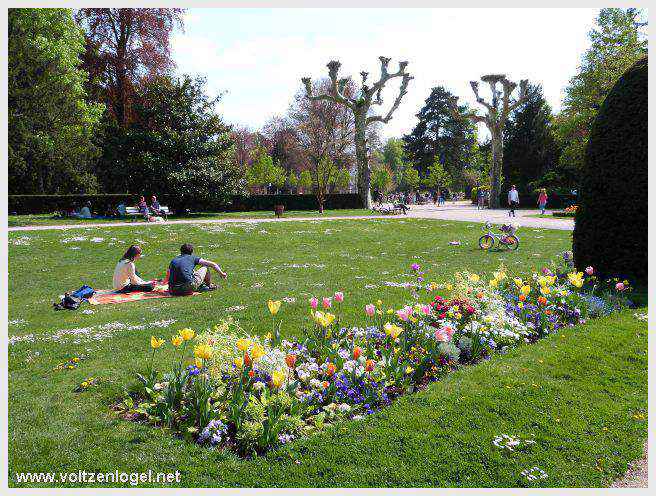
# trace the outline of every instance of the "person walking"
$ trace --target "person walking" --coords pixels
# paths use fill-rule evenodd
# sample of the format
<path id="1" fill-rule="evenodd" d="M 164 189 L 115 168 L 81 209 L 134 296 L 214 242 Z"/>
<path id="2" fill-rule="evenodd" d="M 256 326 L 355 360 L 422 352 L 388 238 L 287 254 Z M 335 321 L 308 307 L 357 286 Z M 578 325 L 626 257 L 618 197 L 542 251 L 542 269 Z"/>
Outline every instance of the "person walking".
<path id="1" fill-rule="evenodd" d="M 508 193 L 508 202 L 510 210 L 509 211 L 509 216 L 516 217 L 515 210 L 519 205 L 519 196 L 517 191 L 515 185 L 512 186 Z"/>
<path id="2" fill-rule="evenodd" d="M 477 210 L 483 209 L 484 203 L 484 192 L 482 188 L 479 188 L 477 194 Z"/>
<path id="3" fill-rule="evenodd" d="M 548 198 L 545 187 L 544 189 L 543 187 L 540 191 L 538 198 L 538 205 L 542 215 L 545 215 L 545 210 Z"/>

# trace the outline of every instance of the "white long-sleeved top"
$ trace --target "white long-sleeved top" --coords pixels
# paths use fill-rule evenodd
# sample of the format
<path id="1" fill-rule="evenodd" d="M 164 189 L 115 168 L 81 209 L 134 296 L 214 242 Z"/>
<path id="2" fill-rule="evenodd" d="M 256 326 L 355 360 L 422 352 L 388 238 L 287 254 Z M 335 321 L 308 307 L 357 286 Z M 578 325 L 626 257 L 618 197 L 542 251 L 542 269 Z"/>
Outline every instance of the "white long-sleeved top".
<path id="1" fill-rule="evenodd" d="M 518 192 L 515 188 L 515 190 L 510 189 L 508 193 L 508 201 L 511 202 L 519 202 L 519 199 Z"/>
<path id="2" fill-rule="evenodd" d="M 146 281 L 142 280 L 136 273 L 134 262 L 130 260 L 122 259 L 116 265 L 113 277 L 113 286 L 115 290 L 120 290 L 128 284 L 146 284 Z"/>

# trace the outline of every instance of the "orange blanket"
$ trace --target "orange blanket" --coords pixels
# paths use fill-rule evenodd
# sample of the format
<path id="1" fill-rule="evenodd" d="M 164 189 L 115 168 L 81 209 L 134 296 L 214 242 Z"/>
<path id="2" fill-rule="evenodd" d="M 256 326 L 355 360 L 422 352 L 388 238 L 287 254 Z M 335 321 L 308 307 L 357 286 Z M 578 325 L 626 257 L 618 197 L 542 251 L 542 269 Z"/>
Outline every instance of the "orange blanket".
<path id="1" fill-rule="evenodd" d="M 113 290 L 99 290 L 90 298 L 88 300 L 91 305 L 118 304 L 121 303 L 151 299 L 175 297 L 169 293 L 167 289 L 168 285 L 156 285 L 153 291 L 143 292 L 119 293 Z M 198 292 L 194 292 L 193 295 L 199 294 Z"/>

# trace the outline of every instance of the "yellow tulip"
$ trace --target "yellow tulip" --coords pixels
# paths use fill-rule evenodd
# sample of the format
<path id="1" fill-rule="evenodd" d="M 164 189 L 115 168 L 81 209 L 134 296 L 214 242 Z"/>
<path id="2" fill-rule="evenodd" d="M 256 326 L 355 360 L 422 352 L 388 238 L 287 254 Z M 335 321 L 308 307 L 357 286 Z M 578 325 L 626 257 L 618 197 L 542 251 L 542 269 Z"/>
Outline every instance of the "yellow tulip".
<path id="1" fill-rule="evenodd" d="M 236 368 L 241 369 L 243 366 L 243 359 L 240 357 L 236 358 L 235 358 L 233 362 L 236 367 Z"/>
<path id="2" fill-rule="evenodd" d="M 283 383 L 285 379 L 285 374 L 283 371 L 275 370 L 272 375 L 272 379 L 273 385 L 277 388 L 279 388 Z"/>
<path id="3" fill-rule="evenodd" d="M 500 282 L 496 279 L 491 279 L 489 282 L 489 286 L 493 288 L 499 287 L 498 286 L 498 282 Z"/>
<path id="4" fill-rule="evenodd" d="M 265 355 L 265 351 L 264 347 L 256 343 L 252 346 L 251 352 L 251 356 L 254 361 L 258 360 L 263 356 Z"/>
<path id="5" fill-rule="evenodd" d="M 577 273 L 573 272 L 568 274 L 568 279 L 571 284 L 576 287 L 579 288 L 583 285 L 583 275 L 582 271 Z"/>
<path id="6" fill-rule="evenodd" d="M 171 341 L 172 343 L 175 347 L 179 347 L 182 343 L 183 342 L 183 338 L 179 335 L 175 335 L 177 336 L 172 337 Z"/>
<path id="7" fill-rule="evenodd" d="M 496 278 L 499 282 L 500 281 L 506 278 L 506 273 L 502 271 L 498 271 L 493 273 L 495 280 Z"/>
<path id="8" fill-rule="evenodd" d="M 477 274 L 469 274 L 469 276 L 468 277 L 471 282 L 477 282 L 480 280 L 480 276 Z"/>
<path id="9" fill-rule="evenodd" d="M 399 335 L 403 332 L 403 328 L 400 327 L 394 324 L 390 324 L 389 322 L 385 324 L 384 329 L 387 335 L 391 337 L 393 340 L 397 339 Z"/>
<path id="10" fill-rule="evenodd" d="M 411 366 L 407 366 L 405 370 L 406 374 L 409 374 L 413 372 L 414 370 Z"/>
<path id="11" fill-rule="evenodd" d="M 540 290 L 541 294 L 545 296 L 550 294 L 551 290 L 550 291 L 549 287 L 544 286 L 540 288 Z"/>
<path id="12" fill-rule="evenodd" d="M 164 339 L 160 339 L 153 336 L 151 336 L 150 344 L 153 349 L 157 349 L 161 347 L 164 343 L 165 342 Z"/>
<path id="13" fill-rule="evenodd" d="M 193 330 L 189 328 L 185 328 L 180 331 L 180 335 L 184 341 L 188 341 L 194 338 L 195 334 Z"/>
<path id="14" fill-rule="evenodd" d="M 281 301 L 279 300 L 275 301 L 271 300 L 268 300 L 267 304 L 269 310 L 271 314 L 275 316 L 278 312 L 280 309 L 281 305 Z"/>
<path id="15" fill-rule="evenodd" d="M 525 295 L 531 294 L 530 293 L 531 291 L 531 287 L 528 285 L 523 285 L 520 289 L 521 293 Z"/>
<path id="16" fill-rule="evenodd" d="M 523 283 L 522 279 L 518 278 L 514 278 L 513 280 L 516 286 L 519 288 L 523 285 Z"/>
<path id="17" fill-rule="evenodd" d="M 240 338 L 236 343 L 236 346 L 240 352 L 246 352 L 250 346 L 252 344 L 250 340 L 244 338 Z"/>
<path id="18" fill-rule="evenodd" d="M 201 344 L 194 347 L 194 356 L 201 359 L 206 360 L 212 357 L 213 350 L 209 345 L 205 344 Z"/>

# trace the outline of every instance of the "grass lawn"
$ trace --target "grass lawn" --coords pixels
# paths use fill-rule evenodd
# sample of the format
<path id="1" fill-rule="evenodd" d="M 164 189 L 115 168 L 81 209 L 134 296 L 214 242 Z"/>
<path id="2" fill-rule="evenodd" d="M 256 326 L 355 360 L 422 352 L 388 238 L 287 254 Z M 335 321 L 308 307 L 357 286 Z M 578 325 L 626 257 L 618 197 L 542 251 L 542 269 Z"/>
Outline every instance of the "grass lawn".
<path id="1" fill-rule="evenodd" d="M 52 214 L 8 215 L 8 226 L 12 227 L 50 225 L 70 225 L 107 223 L 108 224 L 120 222 L 130 222 L 132 218 L 114 219 L 54 219 Z M 167 218 L 171 220 L 187 220 L 242 219 L 274 217 L 273 211 L 265 211 L 233 212 L 216 212 L 194 213 L 184 217 L 172 215 Z M 323 216 L 340 216 L 367 215 L 371 214 L 371 210 L 361 209 L 340 209 L 336 210 L 325 210 Z M 320 215 L 317 211 L 309 211 L 291 210 L 284 213 L 285 217 L 312 217 Z M 143 219 L 137 219 L 135 223 L 142 223 Z"/>
<path id="2" fill-rule="evenodd" d="M 150 356 L 149 335 L 168 337 L 183 326 L 204 330 L 228 315 L 236 317 L 247 331 L 264 335 L 269 329 L 265 303 L 268 298 L 293 298 L 281 310 L 285 335 L 299 334 L 307 313 L 307 298 L 345 291 L 343 317 L 354 324 L 363 323 L 363 306 L 379 298 L 391 306 L 407 301 L 407 291 L 394 285 L 411 280 L 410 263 L 421 263 L 429 280 L 441 281 L 462 268 L 487 274 L 503 262 L 511 271 L 530 271 L 571 245 L 571 232 L 524 228 L 519 252 L 481 252 L 477 247 L 480 224 L 416 219 L 363 221 L 297 222 L 261 225 L 231 224 L 141 226 L 9 233 L 9 485 L 17 486 L 16 472 L 146 472 L 182 472 L 182 486 L 604 486 L 622 473 L 641 452 L 646 433 L 647 382 L 647 327 L 629 311 L 581 326 L 453 374 L 418 394 L 407 396 L 366 419 L 341 423 L 314 437 L 300 439 L 259 459 L 244 461 L 227 452 L 208 450 L 175 438 L 166 431 L 120 419 L 108 408 Z M 140 243 L 146 256 L 137 264 L 143 277 L 162 277 L 168 262 L 183 242 L 193 242 L 199 255 L 219 262 L 230 275 L 219 291 L 197 296 L 82 308 L 75 312 L 54 312 L 51 305 L 57 295 L 85 283 L 97 288 L 109 287 L 114 266 L 127 244 Z M 492 445 L 493 437 L 503 433 L 536 440 L 527 452 L 505 453 Z M 549 478 L 528 484 L 519 473 L 536 465 L 548 473 Z M 59 362 L 77 355 L 87 355 L 75 370 L 52 370 Z M 79 394 L 72 390 L 89 375 L 101 380 L 98 386 Z"/>

